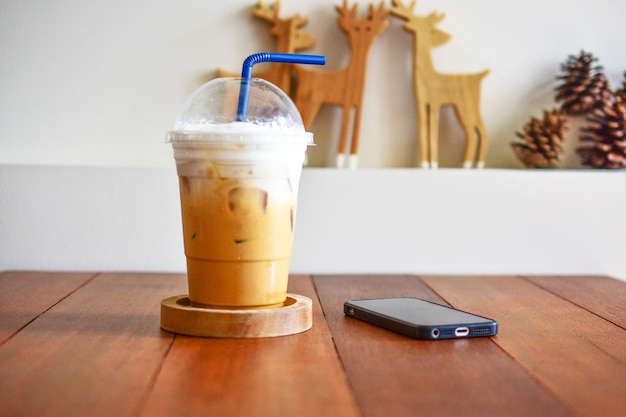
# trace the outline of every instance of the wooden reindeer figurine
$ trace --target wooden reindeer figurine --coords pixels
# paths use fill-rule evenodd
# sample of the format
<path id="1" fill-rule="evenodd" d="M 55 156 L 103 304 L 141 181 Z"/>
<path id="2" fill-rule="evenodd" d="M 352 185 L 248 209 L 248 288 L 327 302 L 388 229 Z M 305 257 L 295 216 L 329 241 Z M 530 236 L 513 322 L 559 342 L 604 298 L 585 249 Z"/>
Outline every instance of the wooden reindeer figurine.
<path id="1" fill-rule="evenodd" d="M 337 167 L 343 167 L 346 159 L 347 135 L 350 122 L 351 111 L 354 109 L 350 156 L 348 162 L 349 168 L 356 168 L 358 161 L 359 132 L 364 89 L 366 76 L 367 57 L 376 38 L 386 30 L 389 24 L 387 17 L 389 10 L 385 9 L 382 2 L 377 10 L 370 3 L 368 16 L 362 19 L 357 16 L 358 3 L 349 9 L 345 0 L 342 7 L 337 6 L 339 26 L 348 37 L 351 51 L 350 61 L 344 69 L 337 71 L 319 71 L 311 70 L 301 66 L 295 66 L 297 84 L 295 102 L 302 115 L 305 127 L 308 129 L 317 115 L 322 105 L 330 105 L 341 106 L 343 110 L 341 133 L 339 141 L 337 160 Z"/>
<path id="2" fill-rule="evenodd" d="M 272 26 L 269 32 L 277 41 L 273 52 L 282 53 L 294 53 L 312 48 L 315 44 L 315 40 L 314 36 L 300 29 L 308 23 L 308 19 L 297 14 L 288 19 L 280 19 L 280 0 L 278 0 L 272 5 L 267 5 L 264 0 L 260 0 L 252 12 L 255 17 L 270 23 Z M 293 65 L 287 64 L 272 64 L 269 70 L 253 75 L 256 77 L 264 79 L 276 85 L 288 94 L 292 94 Z M 217 73 L 218 77 L 237 77 L 242 74 L 229 72 L 218 69 Z"/>
<path id="3" fill-rule="evenodd" d="M 417 110 L 418 136 L 418 152 L 421 166 L 425 168 L 438 168 L 438 132 L 440 107 L 447 105 L 453 106 L 456 116 L 464 131 L 466 140 L 463 167 L 470 168 L 474 165 L 479 168 L 484 167 L 487 148 L 487 135 L 480 112 L 480 87 L 482 79 L 488 74 L 488 70 L 473 74 L 445 74 L 437 72 L 433 64 L 430 53 L 432 48 L 444 44 L 451 36 L 435 27 L 446 15 L 433 13 L 427 16 L 421 17 L 413 15 L 415 0 L 407 7 L 399 0 L 392 0 L 393 7 L 390 13 L 407 21 L 403 28 L 414 34 L 414 82 Z"/>

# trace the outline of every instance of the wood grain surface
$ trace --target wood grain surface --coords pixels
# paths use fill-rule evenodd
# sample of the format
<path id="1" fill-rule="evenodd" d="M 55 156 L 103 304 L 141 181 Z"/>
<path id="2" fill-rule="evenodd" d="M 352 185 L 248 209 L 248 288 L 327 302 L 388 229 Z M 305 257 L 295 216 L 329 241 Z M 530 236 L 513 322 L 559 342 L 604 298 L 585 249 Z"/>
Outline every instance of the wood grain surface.
<path id="1" fill-rule="evenodd" d="M 144 413 L 145 416 L 199 415 L 218 416 L 280 416 L 301 415 L 320 416 L 356 416 L 360 415 L 349 384 L 335 350 L 310 278 L 306 276 L 292 276 L 289 283 L 289 292 L 306 296 L 313 299 L 313 326 L 311 330 L 297 335 L 262 339 L 217 339 L 177 336 L 155 386 Z"/>
<path id="2" fill-rule="evenodd" d="M 626 339 L 624 330 L 604 318 L 590 312 L 556 294 L 546 291 L 524 278 L 505 277 L 424 277 L 425 281 L 451 303 L 459 308 L 469 310 L 481 315 L 497 317 L 502 328 L 494 342 L 534 378 L 564 404 L 574 410 L 576 415 L 597 416 L 617 416 L 626 415 Z M 602 304 L 608 302 L 601 290 L 595 293 L 587 289 L 587 296 L 591 298 L 591 304 Z M 625 304 L 624 298 L 612 298 L 617 306 Z M 564 288 L 569 287 L 568 278 L 564 278 Z"/>
<path id="3" fill-rule="evenodd" d="M 7 271 L 0 274 L 0 301 L 0 345 L 33 320 L 38 317 L 62 299 L 90 280 L 96 274 L 75 274 L 28 272 Z"/>
<path id="4" fill-rule="evenodd" d="M 444 304 L 448 304 L 420 279 L 408 276 L 355 276 L 349 277 L 316 277 L 315 283 L 340 355 L 365 415 L 385 417 L 391 415 L 481 416 L 486 415 L 526 416 L 535 415 L 566 416 L 573 413 L 544 390 L 532 377 L 490 339 L 470 339 L 431 341 L 417 341 L 344 316 L 341 305 L 345 299 L 410 296 Z"/>
<path id="5" fill-rule="evenodd" d="M 289 415 L 312 416 L 626 416 L 626 283 L 605 277 L 585 276 L 420 276 L 380 275 L 290 276 L 289 291 L 313 300 L 313 328 L 297 335 L 252 339 L 224 339 L 183 336 L 160 330 L 160 300 L 169 296 L 187 293 L 184 274 L 23 272 L 0 272 L 0 416 L 285 416 Z M 418 297 L 496 319 L 500 329 L 496 337 L 431 341 L 417 341 L 345 316 L 342 304 L 348 299 L 398 296 Z"/>

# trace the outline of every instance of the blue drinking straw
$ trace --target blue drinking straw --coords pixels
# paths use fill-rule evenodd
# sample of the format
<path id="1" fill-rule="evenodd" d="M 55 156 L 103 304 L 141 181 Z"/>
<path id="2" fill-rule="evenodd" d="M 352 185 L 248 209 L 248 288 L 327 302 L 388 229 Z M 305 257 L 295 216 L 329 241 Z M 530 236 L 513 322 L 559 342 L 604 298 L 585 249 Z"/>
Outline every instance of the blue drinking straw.
<path id="1" fill-rule="evenodd" d="M 255 64 L 265 62 L 273 62 L 297 64 L 325 65 L 326 61 L 325 56 L 316 55 L 290 54 L 263 52 L 248 56 L 243 63 L 241 77 L 242 79 L 240 89 L 238 105 L 237 121 L 245 121 L 247 112 L 250 85 L 250 81 L 252 74 L 252 68 Z"/>

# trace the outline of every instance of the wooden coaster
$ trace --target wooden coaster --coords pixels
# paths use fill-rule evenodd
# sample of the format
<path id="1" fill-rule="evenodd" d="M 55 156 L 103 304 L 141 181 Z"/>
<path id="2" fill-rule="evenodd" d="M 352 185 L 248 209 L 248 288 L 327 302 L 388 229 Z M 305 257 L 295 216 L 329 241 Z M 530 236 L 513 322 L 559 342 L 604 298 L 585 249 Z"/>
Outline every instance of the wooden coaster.
<path id="1" fill-rule="evenodd" d="M 312 300 L 304 296 L 292 294 L 288 294 L 283 307 L 266 309 L 258 309 L 236 310 L 201 308 L 192 306 L 187 295 L 172 296 L 161 301 L 161 328 L 170 332 L 194 336 L 228 338 L 257 338 L 290 335 L 306 331 L 312 327 Z"/>

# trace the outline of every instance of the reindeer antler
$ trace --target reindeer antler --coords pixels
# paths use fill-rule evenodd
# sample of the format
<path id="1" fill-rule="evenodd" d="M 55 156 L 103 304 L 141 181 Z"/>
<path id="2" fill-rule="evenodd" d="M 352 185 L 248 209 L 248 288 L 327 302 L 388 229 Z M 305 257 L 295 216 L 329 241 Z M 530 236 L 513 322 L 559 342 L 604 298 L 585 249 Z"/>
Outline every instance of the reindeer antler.
<path id="1" fill-rule="evenodd" d="M 308 18 L 304 17 L 302 17 L 298 12 L 293 18 L 293 20 L 295 27 L 299 28 L 304 26 L 308 24 L 309 20 Z"/>
<path id="2" fill-rule="evenodd" d="M 336 6 L 336 9 L 340 17 L 339 18 L 340 24 L 343 25 L 355 20 L 357 16 L 357 10 L 358 4 L 355 3 L 351 8 L 348 8 L 347 0 L 344 0 L 342 6 Z"/>
<path id="3" fill-rule="evenodd" d="M 390 11 L 390 10 L 385 8 L 384 6 L 384 2 L 381 1 L 377 10 L 374 7 L 374 6 L 372 2 L 369 6 L 369 10 L 368 19 L 373 22 L 377 22 L 384 21 L 387 16 L 389 15 Z"/>
<path id="4" fill-rule="evenodd" d="M 279 16 L 280 8 L 280 0 L 276 0 L 274 4 L 270 6 L 263 0 L 259 0 L 258 4 L 253 10 L 253 15 L 258 18 L 273 23 L 277 21 Z"/>
<path id="5" fill-rule="evenodd" d="M 415 20 L 420 18 L 414 14 L 413 10 L 415 6 L 416 1 L 414 0 L 411 3 L 408 7 L 399 0 L 392 0 L 393 7 L 391 11 L 392 14 L 398 17 L 404 18 L 405 20 L 410 21 Z M 433 26 L 440 22 L 445 18 L 445 14 L 443 13 L 432 12 L 432 13 L 420 19 L 424 20 L 428 20 L 429 24 Z"/>
<path id="6" fill-rule="evenodd" d="M 399 0 L 392 0 L 393 7 L 391 13 L 396 16 L 403 18 L 407 20 L 414 16 L 413 12 L 415 5 L 416 1 L 414 0 L 411 2 L 409 8 L 405 5 Z"/>
<path id="7" fill-rule="evenodd" d="M 372 28 L 379 28 L 377 35 L 381 34 L 386 28 L 388 23 L 385 18 L 391 12 L 384 7 L 384 2 L 381 2 L 378 9 L 375 9 L 374 5 L 370 3 L 368 16 L 364 19 L 358 18 L 358 4 L 356 3 L 350 8 L 348 9 L 347 0 L 344 0 L 343 6 L 335 6 L 339 14 L 339 26 L 347 33 L 348 33 L 366 25 Z"/>

